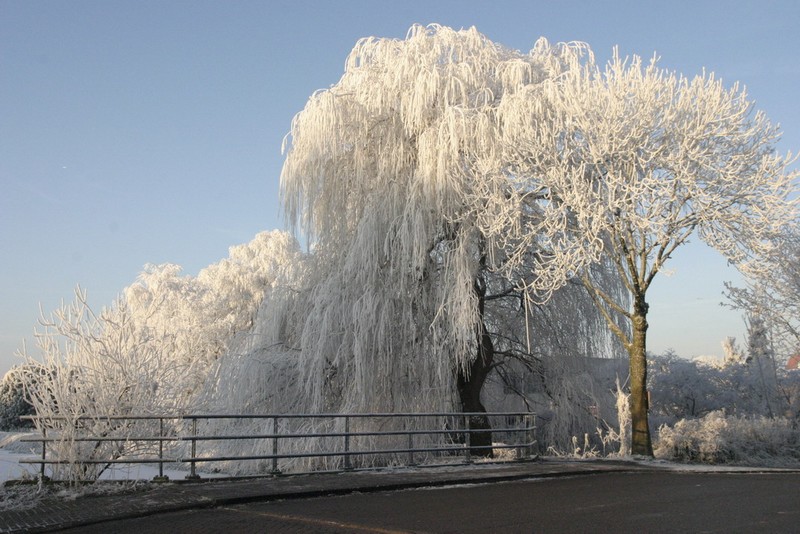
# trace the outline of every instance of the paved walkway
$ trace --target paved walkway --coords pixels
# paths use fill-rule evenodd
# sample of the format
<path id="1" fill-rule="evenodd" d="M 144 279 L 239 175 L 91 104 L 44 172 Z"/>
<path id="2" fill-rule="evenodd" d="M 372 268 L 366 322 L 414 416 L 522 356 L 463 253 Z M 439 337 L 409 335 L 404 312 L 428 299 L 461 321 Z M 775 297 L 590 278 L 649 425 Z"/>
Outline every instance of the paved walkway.
<path id="1" fill-rule="evenodd" d="M 651 469 L 631 462 L 595 461 L 565 461 L 546 460 L 497 464 L 478 464 L 457 466 L 412 468 L 298 475 L 230 480 L 213 480 L 197 482 L 173 482 L 147 485 L 133 493 L 110 495 L 90 495 L 71 500 L 55 497 L 47 497 L 38 502 L 35 507 L 25 510 L 0 512 L 0 532 L 45 532 L 99 523 L 114 519 L 141 517 L 159 513 L 249 502 L 362 492 L 382 491 L 470 483 L 498 482 L 531 478 Z"/>

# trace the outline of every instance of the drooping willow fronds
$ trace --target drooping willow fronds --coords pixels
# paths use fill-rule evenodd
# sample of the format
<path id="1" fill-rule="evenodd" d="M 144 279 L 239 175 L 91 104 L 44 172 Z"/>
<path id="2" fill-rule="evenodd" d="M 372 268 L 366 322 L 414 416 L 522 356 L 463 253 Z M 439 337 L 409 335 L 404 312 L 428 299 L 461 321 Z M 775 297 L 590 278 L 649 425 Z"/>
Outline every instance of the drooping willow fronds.
<path id="1" fill-rule="evenodd" d="M 318 409 L 330 395 L 320 393 L 343 379 L 342 402 L 359 406 L 400 408 L 414 399 L 394 395 L 400 375 L 418 383 L 420 390 L 447 386 L 455 369 L 474 359 L 478 311 L 473 286 L 481 258 L 489 257 L 487 269 L 495 269 L 509 256 L 504 247 L 526 216 L 524 198 L 529 192 L 512 187 L 504 171 L 496 111 L 503 98 L 557 77 L 570 68 L 576 68 L 588 50 L 582 45 L 551 45 L 541 39 L 530 53 L 524 54 L 493 43 L 474 29 L 458 31 L 438 26 L 414 26 L 404 40 L 368 38 L 359 42 L 348 57 L 345 73 L 337 84 L 312 96 L 293 122 L 281 184 L 287 216 L 311 240 L 320 281 L 313 288 L 299 344 L 305 363 L 300 366 L 301 381 Z"/>

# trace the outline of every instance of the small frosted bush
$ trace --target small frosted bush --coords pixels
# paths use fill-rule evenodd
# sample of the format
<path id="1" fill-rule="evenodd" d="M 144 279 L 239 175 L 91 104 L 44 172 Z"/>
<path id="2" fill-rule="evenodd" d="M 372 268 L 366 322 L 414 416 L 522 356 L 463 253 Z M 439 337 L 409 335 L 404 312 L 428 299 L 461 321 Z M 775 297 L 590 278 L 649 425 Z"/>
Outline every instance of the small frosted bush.
<path id="1" fill-rule="evenodd" d="M 655 451 L 657 457 L 672 460 L 716 464 L 732 464 L 773 466 L 796 465 L 800 464 L 800 431 L 795 422 L 785 418 L 726 416 L 723 410 L 714 411 L 699 419 L 682 419 L 673 426 L 661 425 Z"/>

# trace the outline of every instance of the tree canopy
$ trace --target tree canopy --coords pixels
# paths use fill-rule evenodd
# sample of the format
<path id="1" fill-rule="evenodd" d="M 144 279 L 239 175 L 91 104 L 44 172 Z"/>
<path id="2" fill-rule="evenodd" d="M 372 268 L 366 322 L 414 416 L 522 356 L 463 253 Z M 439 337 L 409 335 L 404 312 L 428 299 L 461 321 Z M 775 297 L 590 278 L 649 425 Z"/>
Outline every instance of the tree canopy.
<path id="1" fill-rule="evenodd" d="M 616 54 L 603 70 L 590 61 L 557 79 L 510 98 L 501 114 L 508 151 L 505 159 L 520 188 L 532 192 L 548 213 L 526 230 L 530 240 L 543 233 L 560 237 L 550 252 L 558 265 L 569 262 L 630 354 L 634 453 L 652 455 L 647 417 L 646 372 L 647 290 L 667 260 L 695 234 L 749 276 L 764 270 L 764 261 L 787 226 L 796 224 L 796 173 L 788 170 L 793 158 L 776 154 L 774 147 L 780 132 L 761 112 L 755 111 L 745 92 L 736 85 L 727 90 L 712 74 L 702 74 L 690 80 L 659 68 L 654 60 L 646 65 L 637 57 L 623 59 Z M 585 270 L 585 261 L 600 256 L 609 259 L 628 295 L 625 303 L 606 293 Z M 618 317 L 625 317 L 629 331 L 618 327 Z"/>
<path id="2" fill-rule="evenodd" d="M 335 85 L 314 94 L 293 121 L 281 183 L 288 218 L 310 240 L 320 282 L 311 290 L 305 326 L 296 343 L 306 359 L 299 372 L 317 400 L 313 408 L 329 408 L 323 399 L 338 399 L 329 388 L 342 387 L 342 406 L 399 409 L 447 407 L 450 395 L 439 392 L 430 397 L 424 392 L 451 391 L 454 369 L 470 374 L 485 323 L 481 301 L 489 291 L 523 287 L 550 235 L 541 234 L 535 247 L 522 240 L 521 226 L 541 211 L 508 176 L 498 114 L 506 98 L 561 77 L 588 52 L 582 44 L 551 45 L 541 38 L 527 55 L 494 43 L 474 29 L 456 31 L 442 26 L 414 26 L 404 40 L 370 38 L 359 41 L 347 59 L 345 73 Z M 499 273 L 512 258 L 516 265 L 488 282 L 483 273 Z M 564 284 L 566 273 L 554 274 L 551 290 Z M 570 320 L 581 321 L 577 313 L 569 312 Z M 350 386 L 334 386 L 341 379 Z"/>
<path id="3" fill-rule="evenodd" d="M 324 340 L 336 339 L 332 332 L 347 332 L 356 354 L 369 352 L 371 361 L 394 360 L 404 340 L 419 339 L 420 327 L 431 324 L 432 340 L 424 349 L 438 365 L 430 371 L 439 379 L 454 362 L 463 369 L 474 360 L 475 325 L 481 323 L 473 283 L 480 267 L 499 272 L 544 302 L 572 276 L 581 279 L 609 325 L 628 350 L 631 361 L 634 453 L 651 454 L 646 397 L 647 290 L 658 272 L 679 246 L 696 234 L 746 273 L 756 270 L 782 229 L 795 220 L 795 174 L 787 170 L 792 158 L 776 155 L 774 148 L 779 132 L 736 85 L 728 89 L 710 73 L 689 79 L 634 58 L 615 57 L 603 68 L 596 65 L 589 47 L 579 44 L 552 45 L 541 39 L 529 54 L 511 51 L 470 30 L 413 26 L 406 40 L 364 39 L 353 49 L 340 82 L 314 95 L 293 122 L 281 184 L 289 216 L 340 268 L 336 294 L 317 294 L 316 305 L 326 314 Z M 430 261 L 438 253 L 443 276 L 427 291 L 419 291 L 430 279 Z M 595 264 L 608 261 L 617 283 L 597 283 Z M 320 348 L 319 362 L 339 349 L 304 343 Z M 355 295 L 342 299 L 338 288 L 348 283 Z M 420 319 L 421 309 L 431 310 L 432 324 Z M 396 328 L 374 327 L 388 317 Z M 438 335 L 448 340 L 446 347 L 435 342 Z"/>

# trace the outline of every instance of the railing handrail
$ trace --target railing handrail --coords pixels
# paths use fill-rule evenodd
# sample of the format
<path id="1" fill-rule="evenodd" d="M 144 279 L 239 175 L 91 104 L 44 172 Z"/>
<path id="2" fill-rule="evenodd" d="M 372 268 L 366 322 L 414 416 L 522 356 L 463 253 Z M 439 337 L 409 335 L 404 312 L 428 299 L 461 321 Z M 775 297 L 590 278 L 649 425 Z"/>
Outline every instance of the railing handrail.
<path id="1" fill-rule="evenodd" d="M 506 412 L 386 412 L 364 413 L 350 413 L 346 414 L 338 413 L 304 414 L 281 413 L 247 414 L 204 414 L 200 413 L 180 414 L 146 415 L 79 415 L 75 417 L 59 416 L 46 416 L 28 415 L 20 416 L 20 419 L 33 420 L 75 421 L 84 420 L 162 420 L 223 419 L 270 419 L 274 418 L 287 419 L 294 419 L 303 418 L 307 419 L 328 418 L 373 418 L 383 417 L 392 418 L 415 417 L 462 417 L 485 416 L 517 416 L 534 415 L 534 412 L 520 411 L 510 411 Z"/>
<path id="2" fill-rule="evenodd" d="M 128 440 L 139 442 L 156 442 L 203 441 L 219 441 L 253 439 L 269 439 L 339 437 L 349 436 L 354 437 L 412 435 L 430 435 L 460 433 L 476 433 L 485 432 L 487 429 L 460 429 L 452 430 L 447 429 L 443 430 L 401 430 L 391 431 L 319 432 L 296 433 L 248 434 L 232 434 L 180 436 L 176 435 L 170 436 L 138 436 L 132 439 L 125 436 L 92 436 L 71 438 L 72 441 L 81 442 L 95 442 L 102 441 L 111 442 Z M 60 442 L 61 438 L 20 438 L 20 442 Z M 513 432 L 520 432 L 520 427 L 490 428 L 492 433 Z"/>

